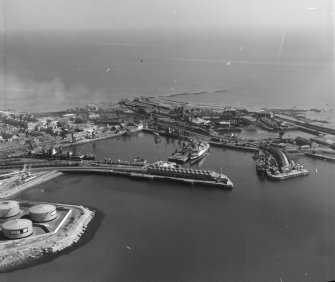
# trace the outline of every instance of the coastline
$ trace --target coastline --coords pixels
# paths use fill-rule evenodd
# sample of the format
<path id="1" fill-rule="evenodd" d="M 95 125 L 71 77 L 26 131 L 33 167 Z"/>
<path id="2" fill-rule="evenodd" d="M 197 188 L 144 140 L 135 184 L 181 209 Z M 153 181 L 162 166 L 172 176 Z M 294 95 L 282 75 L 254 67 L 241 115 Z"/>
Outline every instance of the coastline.
<path id="1" fill-rule="evenodd" d="M 105 216 L 101 210 L 94 208 L 95 212 L 94 216 L 90 222 L 89 226 L 81 236 L 80 240 L 59 252 L 54 252 L 42 253 L 38 256 L 29 256 L 24 259 L 12 263 L 12 264 L 8 263 L 7 265 L 0 269 L 0 274 L 10 273 L 21 269 L 30 268 L 39 265 L 47 263 L 56 259 L 57 257 L 70 254 L 73 251 L 87 244 L 90 240 L 94 238 L 95 234 L 100 227 L 104 217 Z M 91 210 L 91 207 L 86 207 Z"/>
<path id="2" fill-rule="evenodd" d="M 0 258 L 0 272 L 5 272 L 15 268 L 17 269 L 33 260 L 39 259 L 48 254 L 52 254 L 57 253 L 77 243 L 83 234 L 95 214 L 95 212 L 83 206 L 79 206 L 65 205 L 72 208 L 72 210 L 80 215 L 79 219 L 71 224 L 67 224 L 65 228 L 53 234 L 44 234 L 31 237 L 31 236 L 17 241 L 13 240 L 4 242 L 0 246 L 1 253 Z"/>
<path id="3" fill-rule="evenodd" d="M 8 240 L 0 242 L 0 272 L 5 272 L 20 268 L 25 265 L 29 264 L 37 259 L 40 259 L 47 254 L 53 254 L 58 253 L 76 244 L 82 236 L 95 215 L 95 211 L 86 207 L 75 205 L 54 204 L 57 206 L 66 206 L 69 210 L 69 218 L 65 217 L 58 227 L 54 232 L 31 236 L 18 240 Z M 42 173 L 36 178 L 26 183 L 21 184 L 14 188 L 0 193 L 1 199 L 6 199 L 11 198 L 25 190 L 55 178 L 63 174 L 54 170 L 50 172 Z"/>
<path id="4" fill-rule="evenodd" d="M 70 143 L 60 143 L 61 146 L 65 148 L 73 146 L 75 146 L 90 143 L 96 141 L 113 138 L 121 136 L 122 136 L 127 132 L 124 130 L 118 133 L 110 134 L 92 139 L 85 139 L 77 141 Z M 1 149 L 0 152 L 1 153 L 3 153 L 9 151 L 13 151 L 26 149 L 29 147 L 25 145 L 24 146 L 20 146 L 12 148 Z M 38 144 L 41 145 L 49 145 L 54 141 L 49 141 L 47 142 L 42 143 L 44 144 Z M 1 194 L 0 196 L 1 198 Z"/>
<path id="5" fill-rule="evenodd" d="M 48 181 L 59 176 L 63 174 L 63 173 L 53 170 L 54 171 L 49 171 L 42 173 L 37 177 L 31 180 L 30 181 L 17 186 L 11 189 L 5 189 L 8 187 L 1 187 L 0 192 L 0 199 L 6 199 L 11 198 L 25 190 L 30 188 Z"/>

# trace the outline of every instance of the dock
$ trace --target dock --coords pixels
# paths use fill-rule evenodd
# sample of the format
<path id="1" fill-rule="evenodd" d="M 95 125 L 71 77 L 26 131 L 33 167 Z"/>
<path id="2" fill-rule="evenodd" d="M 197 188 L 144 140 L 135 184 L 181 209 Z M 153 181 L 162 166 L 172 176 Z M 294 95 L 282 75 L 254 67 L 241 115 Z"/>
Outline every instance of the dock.
<path id="1" fill-rule="evenodd" d="M 227 184 L 221 182 L 211 181 L 201 180 L 197 179 L 193 179 L 174 177 L 147 174 L 143 173 L 132 173 L 128 176 L 138 179 L 148 180 L 153 181 L 151 180 L 165 181 L 181 183 L 181 184 L 196 185 L 210 186 L 215 187 L 227 189 L 231 189 L 233 188 L 233 184 L 230 180 Z"/>
<path id="2" fill-rule="evenodd" d="M 287 154 L 283 149 L 275 147 L 267 146 L 262 146 L 260 152 L 256 154 L 252 157 L 256 160 L 256 170 L 259 175 L 265 173 L 268 179 L 277 181 L 284 180 L 301 176 L 305 176 L 309 174 L 308 170 L 304 168 L 302 164 L 297 164 L 289 158 Z"/>
<path id="3" fill-rule="evenodd" d="M 152 174 L 148 173 L 145 169 L 130 167 L 121 167 L 115 166 L 113 167 L 101 167 L 97 168 L 87 167 L 72 167 L 56 168 L 60 172 L 66 173 L 89 174 L 95 174 L 115 176 L 121 176 L 135 179 L 146 180 L 154 180 L 174 182 L 185 184 L 210 186 L 222 188 L 233 189 L 233 184 L 230 180 L 226 183 L 208 180 L 188 178 L 178 177 L 163 175 Z"/>
<path id="4" fill-rule="evenodd" d="M 220 147 L 230 149 L 244 151 L 251 152 L 255 152 L 259 151 L 259 149 L 255 147 L 248 146 L 244 146 L 239 144 L 218 142 L 213 141 L 209 141 L 209 144 L 212 146 Z"/>
<path id="5" fill-rule="evenodd" d="M 301 169 L 299 170 L 293 170 L 289 172 L 286 173 L 272 174 L 267 170 L 266 171 L 267 177 L 271 180 L 278 181 L 293 178 L 301 176 L 307 176 L 309 173 L 307 169 Z"/>
<path id="6" fill-rule="evenodd" d="M 324 161 L 335 162 L 335 157 L 328 156 L 324 155 L 311 153 L 307 152 L 304 153 L 306 157 L 307 156 L 313 158 L 324 160 Z"/>

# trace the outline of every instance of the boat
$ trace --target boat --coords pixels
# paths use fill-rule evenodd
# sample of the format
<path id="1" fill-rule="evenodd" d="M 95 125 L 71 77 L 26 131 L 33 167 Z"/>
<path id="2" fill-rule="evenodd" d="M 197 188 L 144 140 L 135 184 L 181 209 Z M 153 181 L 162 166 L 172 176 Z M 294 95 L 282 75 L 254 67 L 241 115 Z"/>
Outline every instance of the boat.
<path id="1" fill-rule="evenodd" d="M 161 141 L 161 139 L 159 133 L 155 132 L 154 131 L 155 141 L 157 143 Z"/>
<path id="2" fill-rule="evenodd" d="M 159 160 L 161 161 L 157 161 L 151 164 L 152 167 L 165 168 L 180 168 L 181 166 L 174 162 L 166 161 L 165 161 Z"/>
<path id="3" fill-rule="evenodd" d="M 185 182 L 192 184 L 199 184 L 216 186 L 220 186 L 226 188 L 233 189 L 233 184 L 227 176 L 221 173 L 218 173 L 214 171 L 191 169 L 180 167 L 164 167 L 154 164 L 153 164 L 148 167 L 144 176 L 161 177 L 162 179 L 169 180 Z"/>
<path id="4" fill-rule="evenodd" d="M 168 161 L 176 162 L 181 163 L 185 163 L 189 160 L 190 156 L 191 153 L 189 149 L 185 148 L 178 150 L 169 157 L 168 156 Z"/>
<path id="5" fill-rule="evenodd" d="M 130 134 L 135 133 L 141 131 L 143 128 L 143 123 L 141 122 L 128 122 L 127 125 L 127 129 L 125 135 L 132 135 Z"/>
<path id="6" fill-rule="evenodd" d="M 130 166 L 137 166 L 141 167 L 147 164 L 148 163 L 147 160 L 144 159 L 139 157 L 137 157 L 130 161 L 118 160 L 113 160 L 105 158 L 103 162 L 97 162 L 97 164 L 109 164 L 113 165 Z"/>
<path id="7" fill-rule="evenodd" d="M 201 161 L 205 159 L 204 158 L 210 153 L 204 153 L 202 156 L 193 160 L 190 160 L 190 164 L 191 166 L 199 163 L 199 165 Z"/>
<path id="8" fill-rule="evenodd" d="M 32 151 L 28 153 L 26 157 L 36 159 L 60 160 L 71 160 L 75 161 L 88 160 L 95 160 L 96 156 L 92 154 L 84 154 L 80 155 L 74 154 L 70 151 L 65 152 L 64 154 L 61 149 L 58 151 L 54 148 L 50 148 L 47 152 L 44 148 L 41 152 L 36 152 Z"/>
<path id="9" fill-rule="evenodd" d="M 194 147 L 190 155 L 190 161 L 193 162 L 199 160 L 205 156 L 208 151 L 210 147 L 209 143 L 194 143 Z"/>

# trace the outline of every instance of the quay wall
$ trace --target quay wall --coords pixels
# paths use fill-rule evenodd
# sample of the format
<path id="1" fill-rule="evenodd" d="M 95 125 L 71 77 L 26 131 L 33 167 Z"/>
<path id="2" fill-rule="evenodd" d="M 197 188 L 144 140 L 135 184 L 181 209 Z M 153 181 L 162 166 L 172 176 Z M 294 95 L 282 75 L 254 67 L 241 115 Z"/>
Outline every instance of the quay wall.
<path id="1" fill-rule="evenodd" d="M 307 156 L 313 158 L 324 160 L 332 162 L 335 162 L 335 157 L 332 157 L 319 154 L 315 154 L 306 152 L 304 153 L 306 157 Z"/>
<path id="2" fill-rule="evenodd" d="M 250 147 L 238 145 L 226 144 L 221 142 L 217 142 L 211 141 L 208 143 L 213 146 L 221 147 L 231 149 L 238 150 L 242 151 L 255 152 L 259 151 L 259 149 L 255 147 Z"/>
<path id="3" fill-rule="evenodd" d="M 284 180 L 301 176 L 306 176 L 310 173 L 305 169 L 301 169 L 303 170 L 298 170 L 292 171 L 289 173 L 281 173 L 277 175 L 274 175 L 270 174 L 267 170 L 267 177 L 271 180 L 277 181 Z"/>
<path id="4" fill-rule="evenodd" d="M 31 180 L 8 190 L 4 189 L 0 189 L 0 198 L 10 198 L 25 190 L 29 188 L 40 184 L 62 175 L 62 173 L 53 169 L 51 172 L 49 171 Z"/>

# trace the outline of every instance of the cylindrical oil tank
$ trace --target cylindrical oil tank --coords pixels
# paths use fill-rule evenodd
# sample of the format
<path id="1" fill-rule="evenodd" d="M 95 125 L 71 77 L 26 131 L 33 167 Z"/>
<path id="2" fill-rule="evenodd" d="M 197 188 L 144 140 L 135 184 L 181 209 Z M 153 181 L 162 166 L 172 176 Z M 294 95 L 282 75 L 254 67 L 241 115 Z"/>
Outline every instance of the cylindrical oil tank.
<path id="1" fill-rule="evenodd" d="M 30 208 L 29 212 L 29 216 L 32 221 L 37 222 L 45 222 L 50 221 L 56 218 L 57 217 L 57 213 L 56 208 L 54 205 L 46 204 L 39 204 L 41 205 L 37 205 Z"/>
<path id="2" fill-rule="evenodd" d="M 19 214 L 20 210 L 18 202 L 14 201 L 1 201 L 0 204 L 0 218 L 4 219 L 5 218 L 9 218 L 15 216 Z"/>
<path id="3" fill-rule="evenodd" d="M 2 224 L 2 233 L 5 238 L 12 239 L 16 239 L 23 238 L 29 236 L 33 233 L 32 223 L 30 220 L 26 219 L 18 219 L 14 220 L 10 220 Z"/>

